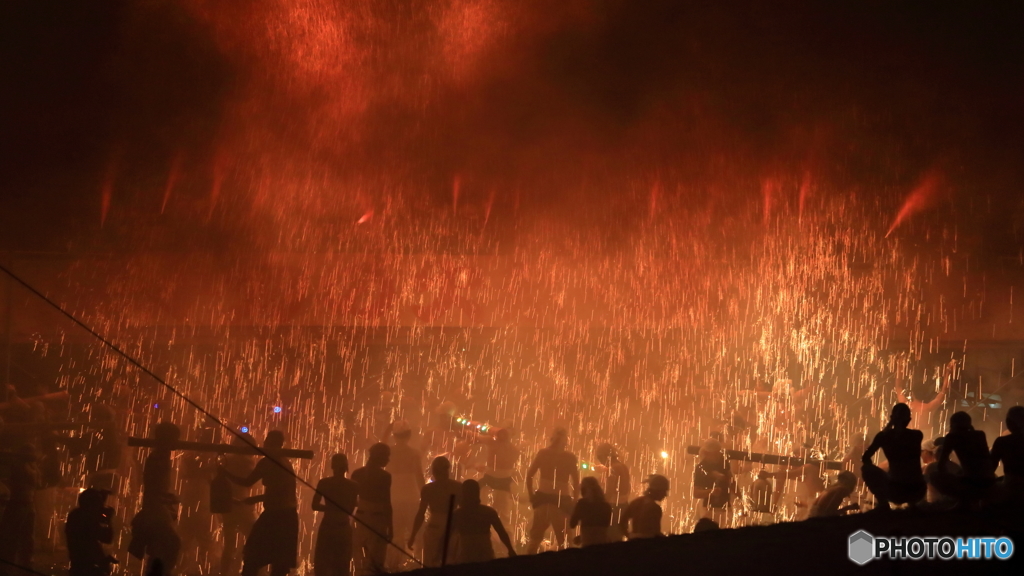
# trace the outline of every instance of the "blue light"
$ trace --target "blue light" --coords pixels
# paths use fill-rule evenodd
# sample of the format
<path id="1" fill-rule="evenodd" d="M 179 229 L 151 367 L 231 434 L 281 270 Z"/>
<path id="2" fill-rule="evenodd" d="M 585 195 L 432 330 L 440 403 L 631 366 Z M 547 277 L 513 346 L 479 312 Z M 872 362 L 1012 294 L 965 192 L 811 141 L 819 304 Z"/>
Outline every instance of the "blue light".
<path id="1" fill-rule="evenodd" d="M 154 409 L 159 409 L 159 405 L 158 403 L 154 403 L 153 406 Z"/>
<path id="2" fill-rule="evenodd" d="M 249 427 L 245 426 L 243 426 L 240 428 L 240 432 L 244 433 L 248 433 L 249 431 Z"/>
<path id="3" fill-rule="evenodd" d="M 282 409 L 280 406 L 274 406 L 273 408 L 273 412 L 276 413 L 281 413 Z"/>

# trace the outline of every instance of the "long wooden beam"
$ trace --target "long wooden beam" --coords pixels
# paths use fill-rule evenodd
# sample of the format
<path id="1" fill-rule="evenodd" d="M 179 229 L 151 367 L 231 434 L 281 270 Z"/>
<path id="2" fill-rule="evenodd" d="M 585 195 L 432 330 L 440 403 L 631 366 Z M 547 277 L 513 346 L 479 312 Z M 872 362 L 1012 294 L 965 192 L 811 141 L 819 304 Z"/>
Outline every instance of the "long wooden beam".
<path id="1" fill-rule="evenodd" d="M 727 450 L 724 455 L 730 460 L 756 462 L 762 464 L 788 466 L 801 466 L 807 464 L 818 464 L 823 465 L 825 469 L 832 470 L 841 470 L 845 469 L 844 463 L 839 461 L 816 460 L 792 456 L 787 456 L 731 450 Z M 701 449 L 700 446 L 687 446 L 687 454 L 698 455 Z"/>
<path id="2" fill-rule="evenodd" d="M 170 445 L 172 450 L 179 450 L 205 452 L 221 454 L 263 455 L 256 447 L 223 444 L 183 441 L 177 441 Z M 266 450 L 275 456 L 312 460 L 315 453 L 311 450 L 289 449 Z M 129 437 L 127 446 L 138 447 L 147 447 L 152 448 L 157 446 L 157 441 L 151 438 Z"/>

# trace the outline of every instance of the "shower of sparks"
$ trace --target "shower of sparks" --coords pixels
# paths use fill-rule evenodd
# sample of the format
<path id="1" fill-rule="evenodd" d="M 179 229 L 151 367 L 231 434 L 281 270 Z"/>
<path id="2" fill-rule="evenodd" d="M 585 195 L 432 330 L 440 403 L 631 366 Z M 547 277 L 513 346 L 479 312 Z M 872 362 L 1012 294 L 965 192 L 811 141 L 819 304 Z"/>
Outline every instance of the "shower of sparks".
<path id="1" fill-rule="evenodd" d="M 458 436 L 440 428 L 446 413 L 480 432 L 509 427 L 526 458 L 545 445 L 553 427 L 565 427 L 586 474 L 602 472 L 592 452 L 597 443 L 612 442 L 633 471 L 634 487 L 649 472 L 665 474 L 677 489 L 665 504 L 675 532 L 694 524 L 688 489 L 693 463 L 685 449 L 726 431 L 731 449 L 842 457 L 885 421 L 896 375 L 913 360 L 938 349 L 938 335 L 955 331 L 958 321 L 981 318 L 984 295 L 968 286 L 967 262 L 955 252 L 956 235 L 943 228 L 930 253 L 911 252 L 892 231 L 934 203 L 940 179 L 928 175 L 910 194 L 896 216 L 809 169 L 769 172 L 715 159 L 738 176 L 700 183 L 623 166 L 566 166 L 559 180 L 497 177 L 503 158 L 416 172 L 416 162 L 389 161 L 361 171 L 365 147 L 390 160 L 392 141 L 367 137 L 392 107 L 432 113 L 440 97 L 478 82 L 489 53 L 515 33 L 507 2 L 445 1 L 396 23 L 372 1 L 283 0 L 255 3 L 181 0 L 195 18 L 209 26 L 224 58 L 244 71 L 227 107 L 216 151 L 205 161 L 175 152 L 164 181 L 153 187 L 155 223 L 180 218 L 184 250 L 146 251 L 167 229 L 130 222 L 123 245 L 140 248 L 117 258 L 81 258 L 65 270 L 56 298 L 222 420 L 261 439 L 269 428 L 286 429 L 291 446 L 315 450 L 317 460 L 297 463 L 297 473 L 310 481 L 325 473 L 331 453 L 347 452 L 354 469 L 392 421 L 407 420 L 426 459 L 452 452 Z M 95 342 L 73 356 L 67 335 L 39 327 L 37 353 L 61 358 L 60 386 L 71 391 L 76 415 L 98 402 L 115 407 L 129 434 L 145 435 L 158 420 L 177 421 L 191 440 L 202 435 L 202 416 L 160 390 Z M 101 185 L 101 221 L 109 230 L 119 217 L 110 207 L 117 163 L 112 161 Z M 123 481 L 118 512 L 129 517 L 138 508 L 138 466 Z M 305 492 L 301 494 L 303 558 L 312 547 L 314 524 Z M 530 505 L 520 497 L 511 518 L 518 538 L 524 538 Z M 542 202 L 548 192 L 565 188 L 575 194 L 568 208 Z M 474 474 L 486 458 L 476 446 L 467 449 L 462 469 Z M 211 572 L 211 557 L 183 559 L 182 571 Z M 929 286 L 952 286 L 937 306 Z M 532 194 L 541 208 L 521 208 L 520 197 Z M 398 133 L 421 129 L 402 120 Z M 488 150 L 488 141 L 463 144 Z M 795 517 L 790 505 L 779 518 Z"/>

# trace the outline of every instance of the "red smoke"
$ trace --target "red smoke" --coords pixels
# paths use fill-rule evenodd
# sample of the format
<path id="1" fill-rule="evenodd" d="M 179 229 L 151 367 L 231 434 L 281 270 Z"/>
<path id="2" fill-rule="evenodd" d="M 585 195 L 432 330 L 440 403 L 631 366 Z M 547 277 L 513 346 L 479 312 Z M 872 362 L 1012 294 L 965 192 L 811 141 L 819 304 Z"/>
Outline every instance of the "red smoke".
<path id="1" fill-rule="evenodd" d="M 933 206 L 936 199 L 938 190 L 942 180 L 941 175 L 936 171 L 931 171 L 925 175 L 907 197 L 886 234 L 886 238 L 901 224 L 909 217 Z"/>

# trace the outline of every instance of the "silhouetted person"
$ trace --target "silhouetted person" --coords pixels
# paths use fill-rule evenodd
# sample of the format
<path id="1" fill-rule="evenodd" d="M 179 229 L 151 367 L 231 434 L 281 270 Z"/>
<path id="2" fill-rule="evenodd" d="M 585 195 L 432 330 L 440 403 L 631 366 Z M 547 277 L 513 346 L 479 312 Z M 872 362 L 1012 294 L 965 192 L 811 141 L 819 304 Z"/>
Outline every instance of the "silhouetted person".
<path id="1" fill-rule="evenodd" d="M 698 455 L 700 459 L 694 470 L 693 492 L 695 497 L 702 506 L 702 516 L 712 518 L 720 523 L 725 521 L 731 498 L 732 475 L 726 460 L 720 442 L 716 440 L 708 440 L 702 446 Z"/>
<path id="2" fill-rule="evenodd" d="M 661 475 L 653 474 L 646 479 L 647 488 L 642 496 L 630 502 L 620 521 L 620 527 L 623 533 L 628 534 L 629 539 L 637 539 L 658 537 L 663 535 L 661 529 L 662 509 L 659 503 L 667 497 L 670 485 L 668 479 Z"/>
<path id="3" fill-rule="evenodd" d="M 318 531 L 314 556 L 314 567 L 316 576 L 350 576 L 353 542 L 353 531 L 350 516 L 356 508 L 358 495 L 358 485 L 353 481 L 345 477 L 348 470 L 348 460 L 344 454 L 335 454 L 331 460 L 332 476 L 319 480 L 312 504 L 312 510 L 324 512 Z"/>
<path id="4" fill-rule="evenodd" d="M 431 464 L 431 474 L 434 480 L 422 487 L 419 507 L 415 516 L 411 533 L 407 543 L 409 548 L 413 548 L 417 534 L 423 525 L 426 514 L 429 511 L 423 538 L 423 562 L 426 567 L 436 567 L 441 566 L 444 538 L 451 496 L 456 496 L 456 505 L 461 492 L 461 483 L 450 478 L 451 464 L 447 458 L 442 456 L 434 459 Z"/>
<path id="5" fill-rule="evenodd" d="M 768 471 L 763 469 L 758 472 L 756 480 L 752 483 L 749 490 L 752 508 L 755 517 L 759 523 L 770 523 L 774 521 L 775 507 L 775 487 L 773 479 L 774 475 Z"/>
<path id="6" fill-rule="evenodd" d="M 950 418 L 950 429 L 938 451 L 938 464 L 935 482 L 941 492 L 957 500 L 959 508 L 969 508 L 980 503 L 981 500 L 987 497 L 995 481 L 994 468 L 985 433 L 974 429 L 969 414 L 961 411 L 953 414 Z M 949 470 L 949 457 L 955 453 L 963 471 L 961 476 L 952 475 Z"/>
<path id="7" fill-rule="evenodd" d="M 40 484 L 40 474 L 38 469 L 36 452 L 32 445 L 26 443 L 16 451 L 10 466 L 10 471 L 7 486 L 9 490 L 9 499 L 0 519 L 0 559 L 10 563 L 31 568 L 34 551 L 35 510 L 34 505 L 34 494 Z M 0 573 L 14 574 L 21 571 L 8 565 L 0 564 Z"/>
<path id="8" fill-rule="evenodd" d="M 558 548 L 564 545 L 567 522 L 573 506 L 575 496 L 579 490 L 579 475 L 577 457 L 566 450 L 567 434 L 564 429 L 556 429 L 551 439 L 550 446 L 539 451 L 527 472 L 526 477 L 527 490 L 534 510 L 534 516 L 529 535 L 528 553 L 533 554 L 537 552 L 546 532 L 549 527 L 553 530 Z M 538 487 L 534 490 L 534 477 L 539 471 L 540 479 Z"/>
<path id="9" fill-rule="evenodd" d="M 938 422 L 934 422 L 938 410 L 942 405 L 947 395 L 955 373 L 956 361 L 951 359 L 944 367 L 942 375 L 943 383 L 941 389 L 931 401 L 927 402 L 907 397 L 899 384 L 896 388 L 897 398 L 899 402 L 907 404 L 910 409 L 914 421 L 923 434 L 930 438 L 935 433 Z"/>
<path id="10" fill-rule="evenodd" d="M 457 563 L 484 562 L 495 558 L 491 540 L 491 529 L 493 528 L 499 539 L 506 546 L 509 558 L 516 556 L 512 543 L 496 511 L 480 502 L 480 485 L 474 480 L 466 480 L 462 485 L 462 489 L 459 508 L 453 513 L 452 526 L 455 543 L 454 548 Z"/>
<path id="11" fill-rule="evenodd" d="M 387 470 L 392 476 L 391 500 L 393 509 L 393 521 L 394 537 L 398 539 L 406 539 L 411 531 L 412 520 L 420 498 L 420 491 L 424 484 L 423 472 L 424 468 L 422 453 L 410 445 L 413 430 L 404 420 L 394 423 L 392 434 L 394 441 Z M 397 570 L 401 561 L 406 557 L 397 550 L 392 550 L 388 565 L 392 571 Z"/>
<path id="12" fill-rule="evenodd" d="M 159 560 L 163 576 L 170 576 L 176 567 L 182 542 L 173 525 L 177 519 L 178 499 L 171 489 L 173 467 L 170 446 L 180 439 L 180 429 L 172 423 L 164 422 L 155 426 L 154 435 L 157 445 L 153 447 L 144 462 L 142 494 L 142 506 L 131 522 L 132 537 L 128 549 L 131 555 L 140 559 L 148 558 L 149 563 Z"/>
<path id="13" fill-rule="evenodd" d="M 250 497 L 250 489 L 231 482 L 226 475 L 222 475 L 213 482 L 222 483 L 226 491 L 223 511 L 214 510 L 221 515 L 223 546 L 221 557 L 221 576 L 234 576 L 238 574 L 241 566 L 241 560 L 237 552 L 241 542 L 248 538 L 256 519 L 255 507 L 245 501 Z M 227 454 L 223 460 L 222 467 L 236 477 L 246 478 L 254 471 L 255 463 L 252 456 L 241 454 Z M 235 446 L 244 446 L 255 445 L 255 440 L 247 433 L 243 433 L 241 438 L 235 435 L 230 443 Z"/>
<path id="14" fill-rule="evenodd" d="M 1001 462 L 1003 466 L 1003 473 L 1002 488 L 1008 498 L 1015 503 L 1024 503 L 1024 406 L 1014 406 L 1008 410 L 1006 417 L 1006 427 L 1010 434 L 998 437 L 994 442 L 991 453 L 993 469 Z"/>
<path id="15" fill-rule="evenodd" d="M 178 458 L 178 478 L 180 507 L 181 513 L 178 521 L 177 530 L 182 541 L 182 553 L 179 561 L 178 572 L 188 574 L 200 572 L 210 564 L 212 550 L 215 544 L 213 529 L 213 517 L 210 508 L 210 484 L 217 472 L 215 457 L 209 453 L 193 451 L 183 451 Z M 207 437 L 202 440 L 212 441 L 212 437 Z"/>
<path id="16" fill-rule="evenodd" d="M 366 465 L 352 472 L 352 479 L 358 486 L 356 517 L 361 522 L 355 527 L 354 548 L 357 575 L 361 576 L 378 573 L 384 570 L 388 543 L 393 537 L 393 512 L 391 502 L 391 475 L 384 469 L 389 462 L 391 451 L 387 444 L 377 443 L 370 447 Z"/>
<path id="17" fill-rule="evenodd" d="M 115 420 L 115 414 L 112 408 L 104 404 L 94 403 L 92 407 L 92 417 L 94 428 L 94 435 L 86 456 L 86 470 L 89 475 L 87 485 L 113 491 L 118 489 L 116 482 L 117 470 L 121 467 L 125 442 L 122 429 Z"/>
<path id="18" fill-rule="evenodd" d="M 507 428 L 497 429 L 494 438 L 484 440 L 487 450 L 487 456 L 485 472 L 479 482 L 482 488 L 488 488 L 491 492 L 493 506 L 502 518 L 507 521 L 511 512 L 512 496 L 512 486 L 520 455 L 520 452 L 511 439 L 511 433 Z"/>
<path id="19" fill-rule="evenodd" d="M 709 518 L 700 518 L 696 523 L 693 529 L 693 533 L 705 532 L 719 530 L 720 528 L 717 522 Z"/>
<path id="20" fill-rule="evenodd" d="M 835 483 L 829 487 L 818 497 L 810 508 L 809 517 L 813 518 L 818 517 L 839 516 L 847 511 L 859 509 L 859 505 L 853 504 L 845 507 L 841 505 L 845 499 L 851 496 L 855 489 L 858 481 L 856 475 L 849 471 L 841 471 L 838 476 Z"/>
<path id="21" fill-rule="evenodd" d="M 577 501 L 571 516 L 569 526 L 574 529 L 580 525 L 580 542 L 583 547 L 607 543 L 609 539 L 609 529 L 612 523 L 612 507 L 607 501 L 599 482 L 596 477 L 586 477 L 581 480 L 581 498 Z"/>
<path id="22" fill-rule="evenodd" d="M 928 509 L 935 510 L 945 510 L 953 508 L 956 503 L 954 499 L 942 493 L 936 483 L 939 478 L 938 469 L 938 449 L 945 438 L 939 438 L 935 440 L 927 440 L 922 445 L 921 459 L 927 488 L 925 503 Z M 945 464 L 947 473 L 959 477 L 963 475 L 961 467 L 956 462 L 950 461 Z"/>
<path id="23" fill-rule="evenodd" d="M 83 491 L 78 497 L 78 507 L 69 513 L 65 527 L 65 533 L 70 562 L 69 576 L 106 576 L 110 574 L 112 565 L 118 562 L 104 550 L 104 545 L 113 542 L 113 531 L 111 525 L 114 510 L 106 505 L 107 491 L 90 488 Z"/>
<path id="24" fill-rule="evenodd" d="M 608 469 L 605 484 L 605 498 L 612 507 L 612 527 L 613 533 L 609 535 L 612 540 L 621 540 L 625 535 L 618 532 L 619 521 L 629 503 L 632 492 L 630 468 L 624 463 L 620 461 L 617 451 L 611 444 L 606 443 L 598 446 L 595 453 L 597 460 Z"/>
<path id="25" fill-rule="evenodd" d="M 878 433 L 862 456 L 862 478 L 868 488 L 876 497 L 876 506 L 880 509 L 890 509 L 890 503 L 915 505 L 923 499 L 926 493 L 926 486 L 922 472 L 921 459 L 921 448 L 923 436 L 920 431 L 908 428 L 911 418 L 910 408 L 906 404 L 898 403 L 892 409 L 890 419 L 885 429 Z M 885 471 L 873 463 L 871 459 L 880 448 L 888 460 L 889 470 Z"/>
<path id="26" fill-rule="evenodd" d="M 243 559 L 242 576 L 255 576 L 263 567 L 270 565 L 270 576 L 283 576 L 297 566 L 298 522 L 296 491 L 296 476 L 289 461 L 283 458 L 276 458 L 274 453 L 284 447 L 286 437 L 282 431 L 273 430 L 268 433 L 263 445 L 264 450 L 269 456 L 260 459 L 251 473 L 245 477 L 236 476 L 222 466 L 220 471 L 232 481 L 244 487 L 251 487 L 257 482 L 262 482 L 264 490 L 262 495 L 248 498 L 248 502 L 263 501 L 263 511 L 255 522 L 243 548 Z"/>

